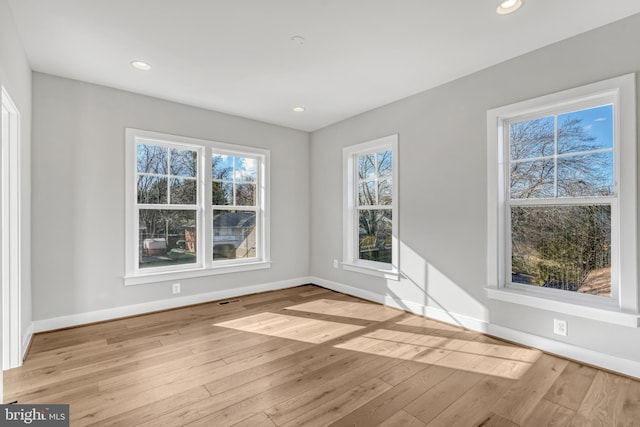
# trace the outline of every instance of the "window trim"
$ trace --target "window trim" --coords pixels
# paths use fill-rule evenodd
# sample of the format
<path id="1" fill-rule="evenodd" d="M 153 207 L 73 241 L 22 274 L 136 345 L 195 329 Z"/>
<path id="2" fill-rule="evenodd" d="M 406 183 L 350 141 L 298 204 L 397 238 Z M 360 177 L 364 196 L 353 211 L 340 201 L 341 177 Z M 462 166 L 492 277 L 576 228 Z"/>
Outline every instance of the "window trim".
<path id="1" fill-rule="evenodd" d="M 270 268 L 270 238 L 269 215 L 270 201 L 269 194 L 270 184 L 269 179 L 270 151 L 252 147 L 161 133 L 131 128 L 125 128 L 125 266 L 124 285 L 133 285 L 253 270 Z M 196 206 L 196 219 L 199 225 L 197 244 L 197 262 L 193 264 L 182 264 L 143 270 L 138 267 L 136 211 L 140 208 L 136 204 L 137 180 L 137 158 L 136 145 L 140 140 L 163 146 L 188 148 L 198 152 L 198 160 L 201 164 L 196 179 L 198 183 L 198 202 Z M 211 170 L 211 155 L 214 153 L 250 156 L 257 159 L 258 179 L 256 194 L 257 199 L 255 208 L 258 237 L 257 257 L 248 259 L 212 261 L 213 251 L 213 208 L 210 191 L 212 178 L 206 173 Z M 182 206 L 172 204 L 172 208 Z M 210 239 L 202 238 L 210 235 Z"/>
<path id="2" fill-rule="evenodd" d="M 487 183 L 488 187 L 487 248 L 487 294 L 489 298 L 582 317 L 593 318 L 612 323 L 635 327 L 639 325 L 638 306 L 638 278 L 636 240 L 637 222 L 636 193 L 636 108 L 635 73 L 622 76 L 489 110 L 487 114 Z M 614 101 L 614 150 L 615 178 L 618 185 L 615 200 L 612 204 L 612 234 L 617 236 L 617 296 L 608 300 L 586 295 L 574 295 L 553 290 L 506 286 L 507 252 L 510 248 L 506 227 L 508 223 L 505 207 L 508 163 L 504 124 L 511 119 L 546 113 L 558 114 L 567 109 L 576 111 L 582 106 L 593 106 L 593 101 L 607 99 L 607 96 Z M 616 208 L 618 213 L 614 220 Z"/>
<path id="3" fill-rule="evenodd" d="M 399 260 L 399 249 L 398 190 L 398 134 L 388 136 L 343 148 L 343 259 L 342 266 L 344 270 L 367 274 L 398 281 L 400 277 Z M 392 201 L 391 205 L 392 215 L 392 260 L 390 264 L 374 261 L 358 259 L 357 251 L 358 245 L 357 206 L 356 197 L 357 193 L 356 162 L 359 155 L 377 152 L 387 150 L 392 150 Z"/>

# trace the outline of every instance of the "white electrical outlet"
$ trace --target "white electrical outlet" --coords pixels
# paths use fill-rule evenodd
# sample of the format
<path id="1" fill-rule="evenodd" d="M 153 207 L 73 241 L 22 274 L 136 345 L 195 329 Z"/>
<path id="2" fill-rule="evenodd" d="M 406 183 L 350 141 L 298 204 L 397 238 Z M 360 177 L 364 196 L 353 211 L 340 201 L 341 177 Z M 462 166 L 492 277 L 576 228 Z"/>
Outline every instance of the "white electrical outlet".
<path id="1" fill-rule="evenodd" d="M 333 267 L 334 269 L 338 269 L 339 267 L 339 261 L 336 259 L 334 259 L 333 262 Z"/>
<path id="2" fill-rule="evenodd" d="M 564 320 L 554 319 L 554 334 L 562 336 L 567 336 L 568 329 L 567 324 L 568 323 Z"/>
<path id="3" fill-rule="evenodd" d="M 175 294 L 179 294 L 181 291 L 181 287 L 180 283 L 174 283 L 172 286 L 172 293 Z"/>

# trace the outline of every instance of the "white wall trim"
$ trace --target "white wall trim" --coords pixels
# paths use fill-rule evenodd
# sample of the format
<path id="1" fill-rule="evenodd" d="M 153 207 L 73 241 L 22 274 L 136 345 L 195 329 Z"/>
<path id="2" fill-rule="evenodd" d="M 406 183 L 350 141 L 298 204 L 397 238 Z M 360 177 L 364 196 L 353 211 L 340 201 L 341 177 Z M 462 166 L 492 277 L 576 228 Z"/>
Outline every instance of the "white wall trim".
<path id="1" fill-rule="evenodd" d="M 156 282 L 155 277 L 166 275 L 162 280 L 173 280 L 182 278 L 247 271 L 265 268 L 270 268 L 270 244 L 268 240 L 270 236 L 270 150 L 254 147 L 232 144 L 130 128 L 125 128 L 125 208 L 128 220 L 125 225 L 125 270 L 124 285 L 131 285 Z M 159 208 L 164 206 L 152 203 L 148 205 L 138 204 L 136 196 L 137 188 L 137 144 L 148 144 L 166 149 L 176 148 L 188 150 L 197 154 L 197 165 L 196 181 L 199 195 L 197 205 L 182 205 L 182 209 L 186 209 L 194 213 L 197 223 L 205 225 L 197 227 L 196 262 L 189 264 L 155 267 L 140 268 L 139 261 L 140 235 L 138 227 L 140 211 L 149 208 Z M 211 160 L 213 153 L 246 157 L 256 160 L 256 206 L 245 206 L 256 214 L 256 256 L 247 263 L 247 259 L 236 259 L 221 261 L 213 261 L 213 231 L 211 227 L 213 211 L 204 207 L 213 206 L 211 198 Z"/>
<path id="2" fill-rule="evenodd" d="M 350 286 L 316 277 L 310 277 L 310 282 L 317 285 L 339 292 L 410 312 L 419 315 L 428 317 L 448 323 L 482 332 L 486 332 L 486 323 L 467 316 L 445 311 L 441 309 L 422 305 L 417 303 L 400 299 L 387 295 L 382 295 Z"/>
<path id="3" fill-rule="evenodd" d="M 20 357 L 20 361 L 22 362 L 26 356 L 28 350 L 32 340 L 34 332 L 34 325 L 32 321 L 24 333 L 22 337 L 22 341 Z"/>
<path id="4" fill-rule="evenodd" d="M 524 345 L 536 348 L 552 354 L 564 357 L 598 367 L 617 372 L 640 379 L 640 362 L 611 355 L 580 347 L 570 344 L 526 333 L 497 325 L 489 324 L 487 334 Z"/>
<path id="5" fill-rule="evenodd" d="M 22 360 L 20 353 L 21 346 L 22 274 L 21 249 L 22 245 L 21 176 L 21 114 L 3 85 L 1 89 L 2 123 L 0 127 L 2 134 L 2 144 L 0 157 L 1 187 L 1 206 L 0 225 L 2 237 L 2 244 L 0 248 L 0 259 L 2 274 L 2 305 L 3 309 L 2 320 L 3 342 L 2 365 L 3 370 L 21 366 Z"/>
<path id="6" fill-rule="evenodd" d="M 625 313 L 619 309 L 611 309 L 578 305 L 556 299 L 545 298 L 534 295 L 530 292 L 527 293 L 513 289 L 499 289 L 485 288 L 488 298 L 545 310 L 558 312 L 589 319 L 598 319 L 599 321 L 628 327 L 637 328 L 640 326 L 640 314 Z"/>
<path id="7" fill-rule="evenodd" d="M 439 308 L 431 307 L 364 290 L 351 286 L 315 277 L 310 277 L 309 282 L 332 290 L 393 307 L 402 309 L 409 312 L 490 335 L 527 346 L 534 347 L 543 351 L 634 377 L 640 379 L 640 362 L 611 355 L 580 347 L 570 344 L 492 324 L 488 322 L 463 315 L 448 312 Z"/>
<path id="8" fill-rule="evenodd" d="M 636 73 L 625 75 L 488 110 L 487 115 L 487 277 L 487 293 L 489 298 L 512 302 L 537 308 L 555 301 L 563 306 L 556 309 L 570 315 L 588 318 L 597 317 L 601 321 L 638 328 L 638 309 L 637 224 Z M 532 200 L 509 200 L 508 182 L 509 166 L 508 143 L 505 132 L 511 120 L 521 120 L 579 110 L 607 104 L 614 104 L 614 179 L 616 183 L 615 197 L 598 199 L 610 204 L 612 212 L 611 225 L 611 297 L 608 301 L 603 297 L 573 292 L 559 292 L 553 289 L 515 284 L 511 279 L 511 255 L 508 206 L 520 206 Z M 556 205 L 560 199 L 537 199 L 533 205 Z M 567 197 L 561 204 L 585 203 L 589 198 L 572 199 Z"/>
<path id="9" fill-rule="evenodd" d="M 49 331 L 62 328 L 77 326 L 90 323 L 112 320 L 119 318 L 192 305 L 256 293 L 290 288 L 310 283 L 311 278 L 304 277 L 275 282 L 247 286 L 173 298 L 94 311 L 33 321 L 33 333 Z"/>
<path id="10" fill-rule="evenodd" d="M 343 147 L 343 269 L 376 276 L 399 281 L 399 245 L 398 184 L 399 180 L 398 153 L 398 133 L 350 146 Z M 392 204 L 385 207 L 392 209 L 392 234 L 391 263 L 359 259 L 358 244 L 358 238 L 359 229 L 357 217 L 358 191 L 358 184 L 357 162 L 359 156 L 388 150 L 392 151 Z"/>
<path id="11" fill-rule="evenodd" d="M 180 280 L 197 277 L 203 277 L 222 274 L 226 274 L 245 271 L 251 271 L 263 269 L 267 269 L 271 267 L 271 261 L 261 261 L 259 262 L 251 262 L 241 263 L 212 267 L 206 267 L 187 270 L 176 270 L 159 273 L 141 274 L 123 277 L 123 282 L 125 286 Z"/>

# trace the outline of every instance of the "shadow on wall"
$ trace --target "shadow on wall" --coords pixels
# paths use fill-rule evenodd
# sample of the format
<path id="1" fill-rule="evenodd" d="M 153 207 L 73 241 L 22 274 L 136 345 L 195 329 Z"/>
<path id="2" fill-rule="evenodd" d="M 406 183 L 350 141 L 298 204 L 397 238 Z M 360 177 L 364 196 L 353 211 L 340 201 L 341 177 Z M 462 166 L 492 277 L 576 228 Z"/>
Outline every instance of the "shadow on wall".
<path id="1" fill-rule="evenodd" d="M 481 328 L 489 319 L 488 309 L 473 296 L 404 243 L 400 243 L 401 273 L 400 282 L 388 280 L 386 285 L 387 297 L 406 310 L 465 327 Z M 482 281 L 480 279 L 477 286 L 481 286 Z M 459 267 L 464 269 L 464 264 Z"/>

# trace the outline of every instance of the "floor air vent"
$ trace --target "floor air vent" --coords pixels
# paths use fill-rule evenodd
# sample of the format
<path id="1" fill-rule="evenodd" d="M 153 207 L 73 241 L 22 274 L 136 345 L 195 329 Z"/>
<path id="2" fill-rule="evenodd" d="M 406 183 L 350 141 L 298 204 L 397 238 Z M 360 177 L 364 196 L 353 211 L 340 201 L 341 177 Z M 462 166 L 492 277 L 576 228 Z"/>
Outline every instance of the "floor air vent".
<path id="1" fill-rule="evenodd" d="M 240 301 L 239 299 L 234 299 L 236 300 L 231 300 L 223 301 L 216 303 L 219 305 L 225 305 L 233 303 L 236 303 Z"/>

